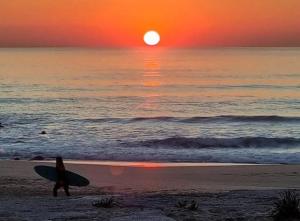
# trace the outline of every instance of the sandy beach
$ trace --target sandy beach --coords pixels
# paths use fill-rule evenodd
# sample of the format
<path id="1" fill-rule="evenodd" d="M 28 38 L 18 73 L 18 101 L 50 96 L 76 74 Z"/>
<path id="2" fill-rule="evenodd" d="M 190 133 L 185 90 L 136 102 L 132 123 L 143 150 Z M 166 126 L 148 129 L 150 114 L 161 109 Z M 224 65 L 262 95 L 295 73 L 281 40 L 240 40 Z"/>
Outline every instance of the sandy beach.
<path id="1" fill-rule="evenodd" d="M 0 162 L 0 220 L 143 220 L 271 220 L 269 216 L 275 200 L 284 189 L 300 189 L 300 165 L 249 165 L 203 164 L 169 164 L 147 163 L 93 162 L 66 162 L 67 169 L 78 173 L 88 178 L 91 183 L 89 187 L 77 188 L 71 188 L 71 198 L 65 197 L 63 192 L 59 192 L 59 198 L 52 197 L 53 183 L 38 176 L 33 170 L 34 165 L 54 165 L 50 162 L 14 161 L 4 160 Z M 113 197 L 116 205 L 112 208 L 97 208 L 92 206 L 93 202 L 108 197 Z M 189 201 L 195 200 L 200 207 L 194 211 L 176 207 L 177 202 L 185 200 Z"/>

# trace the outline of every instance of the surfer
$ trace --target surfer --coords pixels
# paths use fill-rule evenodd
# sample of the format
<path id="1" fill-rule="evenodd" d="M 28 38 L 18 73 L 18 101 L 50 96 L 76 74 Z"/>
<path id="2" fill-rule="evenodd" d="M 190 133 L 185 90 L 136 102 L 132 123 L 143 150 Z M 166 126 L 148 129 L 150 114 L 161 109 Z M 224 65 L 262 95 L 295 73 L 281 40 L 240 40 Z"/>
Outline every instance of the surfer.
<path id="1" fill-rule="evenodd" d="M 56 197 L 57 195 L 57 190 L 62 187 L 63 187 L 66 195 L 69 196 L 70 196 L 69 190 L 69 186 L 68 181 L 66 176 L 66 172 L 62 157 L 57 157 L 56 160 L 56 167 L 57 177 L 57 181 L 53 189 L 53 196 Z"/>

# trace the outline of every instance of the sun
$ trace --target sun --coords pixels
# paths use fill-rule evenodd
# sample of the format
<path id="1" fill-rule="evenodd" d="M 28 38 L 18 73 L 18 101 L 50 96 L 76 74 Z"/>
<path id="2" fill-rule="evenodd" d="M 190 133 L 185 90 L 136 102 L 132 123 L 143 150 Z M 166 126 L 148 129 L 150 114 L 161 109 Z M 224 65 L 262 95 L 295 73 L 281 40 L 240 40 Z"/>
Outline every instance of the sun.
<path id="1" fill-rule="evenodd" d="M 150 45 L 148 46 L 153 46 L 157 45 L 160 41 L 160 36 L 158 32 L 154 31 L 149 31 L 145 33 L 144 36 L 144 40 L 145 44 Z"/>

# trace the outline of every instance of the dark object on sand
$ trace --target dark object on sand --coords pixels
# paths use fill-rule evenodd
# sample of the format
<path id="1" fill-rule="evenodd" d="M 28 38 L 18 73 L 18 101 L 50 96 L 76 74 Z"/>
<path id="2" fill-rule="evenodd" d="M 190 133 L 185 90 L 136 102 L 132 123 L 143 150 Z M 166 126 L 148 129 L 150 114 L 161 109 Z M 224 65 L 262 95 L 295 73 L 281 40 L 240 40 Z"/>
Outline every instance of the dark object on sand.
<path id="1" fill-rule="evenodd" d="M 45 158 L 41 156 L 36 156 L 30 159 L 32 161 L 43 161 Z"/>
<path id="2" fill-rule="evenodd" d="M 299 196 L 296 192 L 292 191 L 288 190 L 290 191 L 286 191 L 280 195 L 280 198 L 275 203 L 274 209 L 272 212 L 272 216 L 274 221 L 289 221 L 300 220 L 300 212 L 299 208 L 300 202 Z"/>
<path id="3" fill-rule="evenodd" d="M 41 134 L 44 135 L 48 133 L 45 131 L 41 131 L 40 135 Z"/>
<path id="4" fill-rule="evenodd" d="M 194 200 L 192 200 L 190 204 L 187 208 L 188 209 L 193 211 L 197 210 L 199 206 L 198 207 L 198 203 Z"/>
<path id="5" fill-rule="evenodd" d="M 190 203 L 186 200 L 182 200 L 184 201 L 178 201 L 176 205 L 174 205 L 178 208 L 180 208 L 187 209 L 193 211 L 197 210 L 199 206 L 198 207 L 198 203 L 194 200 L 193 199 Z"/>
<path id="6" fill-rule="evenodd" d="M 15 157 L 14 160 L 20 160 L 20 158 L 19 157 Z"/>
<path id="7" fill-rule="evenodd" d="M 58 181 L 58 177 L 57 172 L 55 167 L 47 166 L 35 166 L 34 168 L 35 172 L 44 178 L 45 178 L 51 181 L 56 182 Z M 65 172 L 66 174 L 66 178 L 68 181 L 68 185 L 72 186 L 76 186 L 80 187 L 89 185 L 89 180 L 77 174 L 66 170 Z"/>
<path id="8" fill-rule="evenodd" d="M 186 208 L 188 203 L 187 202 L 186 200 L 182 201 L 178 201 L 176 205 L 174 205 L 178 208 Z"/>
<path id="9" fill-rule="evenodd" d="M 91 204 L 95 207 L 100 208 L 111 208 L 116 204 L 114 199 L 112 198 L 114 197 L 109 197 L 111 198 L 106 198 L 93 202 L 93 204 Z"/>

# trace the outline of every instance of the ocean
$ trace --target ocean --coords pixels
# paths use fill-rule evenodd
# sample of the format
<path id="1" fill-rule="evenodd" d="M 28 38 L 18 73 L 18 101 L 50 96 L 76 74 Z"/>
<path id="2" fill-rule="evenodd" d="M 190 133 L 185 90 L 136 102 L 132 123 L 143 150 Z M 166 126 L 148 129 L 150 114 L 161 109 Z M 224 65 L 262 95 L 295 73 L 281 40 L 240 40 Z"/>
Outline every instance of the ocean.
<path id="1" fill-rule="evenodd" d="M 29 159 L 38 155 L 50 158 L 60 155 L 67 159 L 87 160 L 178 162 L 262 163 L 300 163 L 300 48 L 222 48 L 200 49 L 138 48 L 128 49 L 50 48 L 19 48 L 9 49 L 1 48 L 0 53 L 0 150 L 0 159 L 16 158 Z"/>

